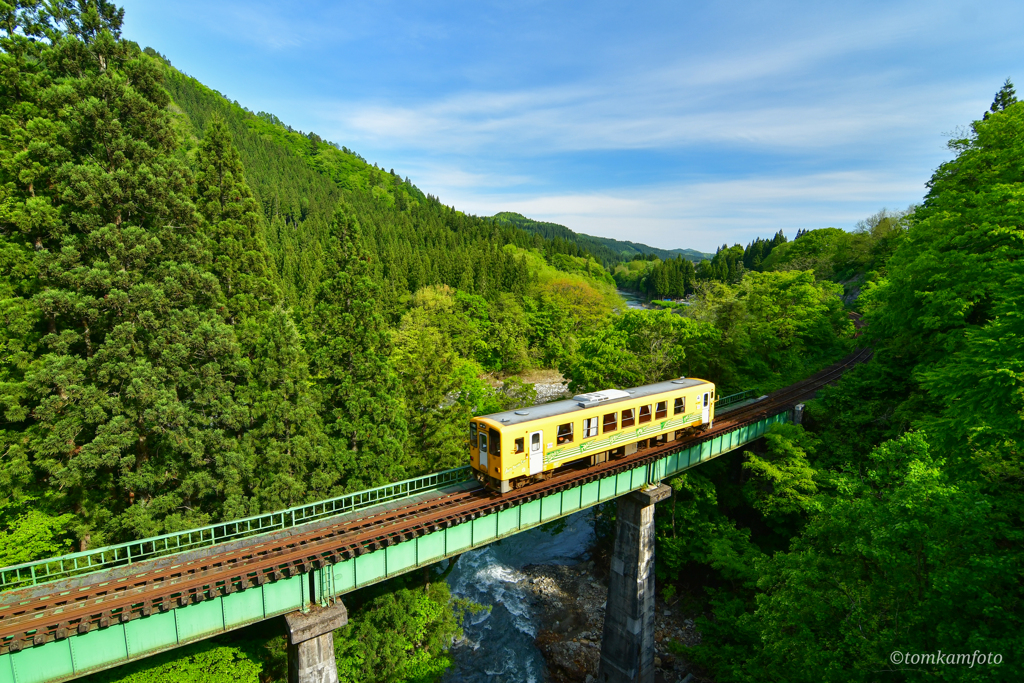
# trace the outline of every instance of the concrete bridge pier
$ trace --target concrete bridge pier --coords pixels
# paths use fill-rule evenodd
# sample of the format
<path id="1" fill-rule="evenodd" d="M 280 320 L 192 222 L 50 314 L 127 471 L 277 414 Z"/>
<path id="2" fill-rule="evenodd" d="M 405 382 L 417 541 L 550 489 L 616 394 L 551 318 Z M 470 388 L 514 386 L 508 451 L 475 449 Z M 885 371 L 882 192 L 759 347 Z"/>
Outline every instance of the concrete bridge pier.
<path id="1" fill-rule="evenodd" d="M 342 601 L 338 600 L 333 605 L 326 607 L 315 607 L 308 613 L 294 612 L 285 616 L 288 633 L 288 683 L 339 683 L 333 643 L 333 631 L 347 624 L 347 610 Z"/>
<path id="2" fill-rule="evenodd" d="M 617 503 L 617 525 L 609 579 L 609 591 L 602 639 L 601 658 L 597 680 L 601 683 L 652 683 L 654 679 L 654 644 L 655 590 L 654 563 L 655 538 L 654 533 L 654 503 L 667 499 L 672 489 L 663 483 L 619 497 Z"/>

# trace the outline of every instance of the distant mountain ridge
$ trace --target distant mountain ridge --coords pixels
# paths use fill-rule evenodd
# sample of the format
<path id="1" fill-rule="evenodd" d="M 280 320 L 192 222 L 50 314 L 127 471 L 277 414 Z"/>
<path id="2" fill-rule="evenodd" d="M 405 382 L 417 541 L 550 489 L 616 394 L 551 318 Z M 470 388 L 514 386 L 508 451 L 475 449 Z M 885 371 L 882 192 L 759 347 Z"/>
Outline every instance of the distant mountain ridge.
<path id="1" fill-rule="evenodd" d="M 515 212 L 500 212 L 491 217 L 496 221 L 510 224 L 549 239 L 560 239 L 571 242 L 588 251 L 605 265 L 631 260 L 637 254 L 647 255 L 652 254 L 664 261 L 679 256 L 694 262 L 711 259 L 714 255 L 691 249 L 663 249 L 639 243 L 589 235 L 578 233 L 560 224 L 533 220 Z"/>

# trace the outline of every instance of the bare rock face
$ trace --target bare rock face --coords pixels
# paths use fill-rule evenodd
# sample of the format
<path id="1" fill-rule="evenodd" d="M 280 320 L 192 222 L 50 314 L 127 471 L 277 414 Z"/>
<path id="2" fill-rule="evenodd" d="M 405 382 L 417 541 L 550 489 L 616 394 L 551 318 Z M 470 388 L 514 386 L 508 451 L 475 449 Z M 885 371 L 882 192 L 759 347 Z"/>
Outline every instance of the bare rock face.
<path id="1" fill-rule="evenodd" d="M 532 565 L 522 568 L 522 584 L 530 598 L 531 610 L 537 617 L 538 633 L 535 642 L 546 661 L 552 683 L 593 683 L 596 679 L 600 662 L 601 642 L 607 596 L 607 583 L 595 575 L 593 561 L 572 566 L 550 565 Z M 659 597 L 656 603 L 656 670 L 655 683 L 674 683 L 685 679 L 690 670 L 688 663 L 669 649 L 670 642 L 690 646 L 699 642 L 700 636 L 694 628 L 694 622 L 681 612 L 663 603 Z"/>
<path id="2" fill-rule="evenodd" d="M 559 683 L 586 683 L 588 677 L 596 678 L 600 657 L 600 640 L 604 617 L 604 604 L 607 599 L 607 588 L 592 575 L 593 562 L 573 566 L 547 565 L 526 566 L 522 571 L 527 577 L 525 587 L 530 594 L 533 611 L 538 617 L 538 632 L 536 644 L 545 658 L 552 681 Z"/>

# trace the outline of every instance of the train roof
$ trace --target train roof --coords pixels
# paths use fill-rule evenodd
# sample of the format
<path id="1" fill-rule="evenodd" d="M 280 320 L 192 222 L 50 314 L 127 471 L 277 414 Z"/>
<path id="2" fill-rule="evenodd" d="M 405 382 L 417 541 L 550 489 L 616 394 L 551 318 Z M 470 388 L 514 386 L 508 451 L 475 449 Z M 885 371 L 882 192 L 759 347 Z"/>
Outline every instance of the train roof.
<path id="1" fill-rule="evenodd" d="M 608 390 L 579 395 L 572 398 L 511 411 L 507 411 L 481 416 L 475 419 L 487 419 L 504 426 L 509 426 L 552 417 L 605 405 L 612 405 L 629 400 L 634 400 L 667 392 L 707 384 L 706 380 L 694 378 L 682 378 L 623 390 Z"/>

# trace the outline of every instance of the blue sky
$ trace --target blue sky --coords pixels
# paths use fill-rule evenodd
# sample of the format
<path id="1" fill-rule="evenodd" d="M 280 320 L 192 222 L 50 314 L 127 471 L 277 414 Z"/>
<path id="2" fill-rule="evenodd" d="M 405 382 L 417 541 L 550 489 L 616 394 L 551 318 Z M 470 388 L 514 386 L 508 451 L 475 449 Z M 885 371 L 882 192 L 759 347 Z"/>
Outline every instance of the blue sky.
<path id="1" fill-rule="evenodd" d="M 254 111 L 269 111 L 299 130 L 313 131 L 413 180 L 419 187 L 461 210 L 485 216 L 507 209 L 592 234 L 702 251 L 775 233 L 830 226 L 847 228 L 883 207 L 902 208 L 921 199 L 932 171 L 951 155 L 946 146 L 949 136 L 983 114 L 1006 77 L 1018 78 L 1024 96 L 1023 3 L 1015 2 L 552 2 L 301 2 L 127 1 L 124 36 L 160 51 L 178 68 Z"/>

